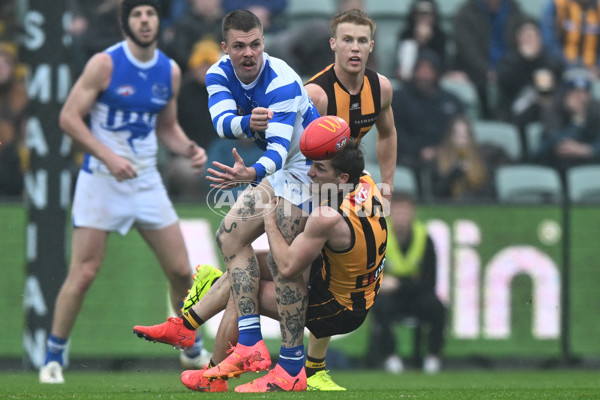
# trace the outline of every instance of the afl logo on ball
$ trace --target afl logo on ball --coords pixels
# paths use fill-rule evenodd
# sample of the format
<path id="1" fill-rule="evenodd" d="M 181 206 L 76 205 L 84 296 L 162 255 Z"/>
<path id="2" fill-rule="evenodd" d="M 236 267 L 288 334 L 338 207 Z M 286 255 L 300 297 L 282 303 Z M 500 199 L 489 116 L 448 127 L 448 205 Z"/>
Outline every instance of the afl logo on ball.
<path id="1" fill-rule="evenodd" d="M 335 145 L 335 150 L 338 151 L 342 149 L 346 144 L 347 140 L 347 137 L 345 136 L 339 139 Z"/>

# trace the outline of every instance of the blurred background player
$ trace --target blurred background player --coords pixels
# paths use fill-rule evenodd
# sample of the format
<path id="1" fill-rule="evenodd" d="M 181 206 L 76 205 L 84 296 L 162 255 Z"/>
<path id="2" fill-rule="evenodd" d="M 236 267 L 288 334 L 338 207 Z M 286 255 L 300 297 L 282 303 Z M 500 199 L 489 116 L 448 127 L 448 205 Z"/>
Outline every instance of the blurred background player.
<path id="1" fill-rule="evenodd" d="M 170 284 L 170 296 L 173 309 L 178 311 L 181 302 L 193 281 L 187 252 L 176 214 L 156 167 L 157 137 L 170 151 L 190 158 L 194 167 L 202 169 L 206 161 L 206 153 L 186 136 L 176 120 L 176 102 L 181 77 L 180 68 L 156 48 L 160 22 L 158 1 L 154 0 L 124 0 L 121 5 L 122 28 L 126 39 L 91 58 L 72 90 L 64 105 L 60 115 L 60 127 L 87 151 L 77 182 L 73 204 L 73 229 L 71 261 L 67 277 L 57 297 L 51 333 L 48 339 L 45 363 L 40 370 L 39 378 L 41 383 L 63 383 L 64 350 L 87 291 L 100 269 L 109 232 L 118 232 L 124 235 L 134 224 L 155 254 Z M 83 120 L 89 113 L 91 121 L 89 128 Z M 201 345 L 191 350 L 201 357 Z"/>

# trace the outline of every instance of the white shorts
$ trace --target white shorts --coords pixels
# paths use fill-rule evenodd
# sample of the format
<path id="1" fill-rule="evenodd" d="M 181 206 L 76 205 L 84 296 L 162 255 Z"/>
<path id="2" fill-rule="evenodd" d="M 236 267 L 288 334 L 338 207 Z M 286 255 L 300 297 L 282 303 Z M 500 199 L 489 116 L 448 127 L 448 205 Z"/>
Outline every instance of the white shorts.
<path id="1" fill-rule="evenodd" d="M 269 182 L 273 188 L 275 195 L 284 198 L 294 205 L 310 213 L 312 196 L 310 186 L 312 182 L 308 176 L 308 172 L 310 168 L 310 164 L 308 165 L 303 161 L 285 165 L 284 168 L 267 177 Z"/>
<path id="2" fill-rule="evenodd" d="M 134 224 L 140 229 L 161 229 L 171 225 L 178 221 L 178 217 L 169 198 L 158 170 L 154 169 L 134 179 L 118 182 L 112 175 L 92 174 L 81 170 L 78 175 L 72 209 L 73 226 L 92 228 L 112 232 L 118 232 L 122 235 L 126 234 Z"/>

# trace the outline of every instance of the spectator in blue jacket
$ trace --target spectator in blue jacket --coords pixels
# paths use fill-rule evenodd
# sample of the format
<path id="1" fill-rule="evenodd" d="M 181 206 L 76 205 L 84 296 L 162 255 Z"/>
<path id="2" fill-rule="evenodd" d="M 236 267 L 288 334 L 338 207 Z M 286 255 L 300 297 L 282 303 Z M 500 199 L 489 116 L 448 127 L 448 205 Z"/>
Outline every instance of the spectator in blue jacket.
<path id="1" fill-rule="evenodd" d="M 558 94 L 554 103 L 544 111 L 543 123 L 544 129 L 544 137 L 536 156 L 536 161 L 556 167 L 562 170 L 573 165 L 592 162 L 596 163 L 600 162 L 600 101 L 594 99 L 591 91 L 595 78 L 589 70 L 579 67 L 569 68 L 564 74 L 562 81 L 562 89 Z"/>
<path id="2" fill-rule="evenodd" d="M 442 140 L 446 125 L 451 118 L 459 114 L 463 114 L 465 107 L 461 100 L 453 94 L 440 86 L 441 63 L 436 53 L 428 49 L 422 49 L 418 55 L 411 79 L 399 89 L 394 92 L 392 105 L 398 137 L 398 150 L 397 163 L 414 168 L 427 166 L 435 159 L 438 147 Z"/>

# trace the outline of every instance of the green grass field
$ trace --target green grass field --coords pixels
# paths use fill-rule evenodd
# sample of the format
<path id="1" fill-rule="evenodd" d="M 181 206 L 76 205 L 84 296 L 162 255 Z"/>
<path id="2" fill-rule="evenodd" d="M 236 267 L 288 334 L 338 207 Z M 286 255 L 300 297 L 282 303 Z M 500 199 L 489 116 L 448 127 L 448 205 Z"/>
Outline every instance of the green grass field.
<path id="1" fill-rule="evenodd" d="M 65 372 L 67 383 L 63 385 L 40 385 L 37 380 L 37 374 L 28 372 L 14 373 L 0 371 L 0 399 L 76 399 L 80 400 L 95 399 L 181 399 L 196 396 L 208 396 L 218 399 L 240 396 L 250 399 L 276 398 L 313 399 L 426 399 L 462 400 L 505 399 L 515 400 L 542 399 L 598 399 L 600 395 L 600 371 L 573 370 L 523 371 L 464 370 L 458 371 L 447 371 L 431 376 L 416 372 L 408 372 L 398 376 L 382 373 L 362 371 L 340 371 L 332 374 L 337 382 L 347 387 L 348 392 L 330 393 L 324 392 L 253 394 L 238 395 L 232 394 L 234 387 L 258 376 L 254 374 L 247 374 L 239 379 L 230 380 L 230 392 L 203 394 L 187 390 L 180 382 L 178 370 L 161 372 L 140 370 L 123 372 Z"/>

